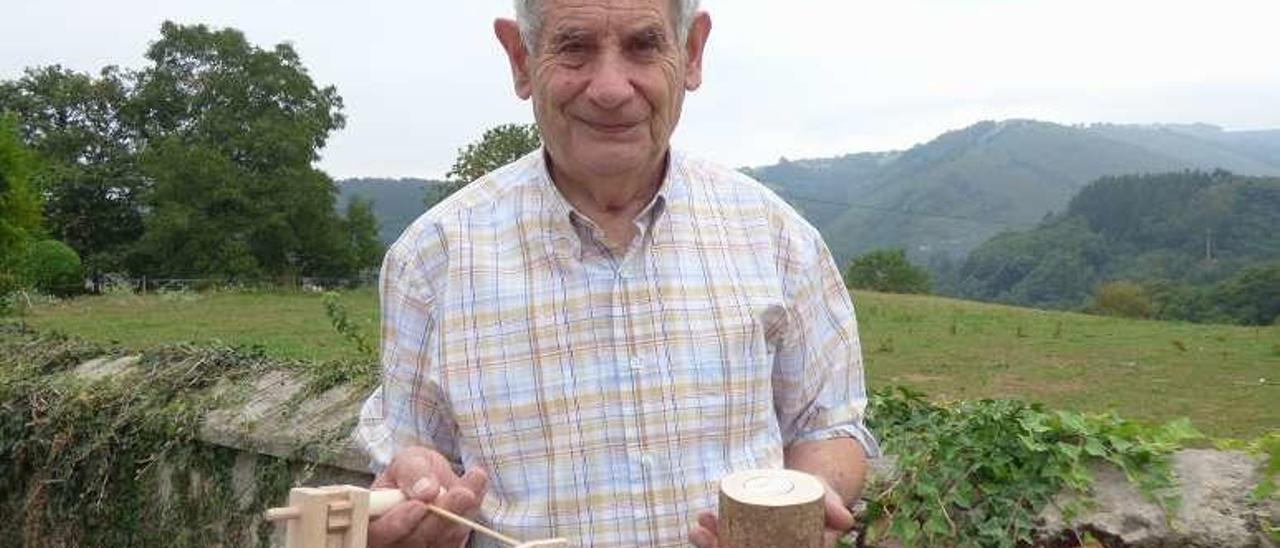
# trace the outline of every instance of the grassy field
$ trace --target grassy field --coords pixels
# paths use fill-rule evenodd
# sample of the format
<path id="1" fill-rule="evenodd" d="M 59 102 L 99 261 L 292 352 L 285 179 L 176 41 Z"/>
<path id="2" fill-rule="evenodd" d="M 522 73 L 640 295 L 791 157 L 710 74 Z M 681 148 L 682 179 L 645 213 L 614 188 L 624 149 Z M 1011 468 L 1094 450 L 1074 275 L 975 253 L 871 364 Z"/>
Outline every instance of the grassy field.
<path id="1" fill-rule="evenodd" d="M 1249 437 L 1280 428 L 1280 327 L 1254 328 L 1137 321 L 1007 307 L 939 298 L 858 293 L 855 297 L 870 386 L 901 384 L 929 394 L 936 399 L 1021 398 L 1059 408 L 1093 411 L 1115 410 L 1126 417 L 1156 420 L 1187 416 L 1206 434 L 1222 437 Z M 358 359 L 359 353 L 331 329 L 320 294 L 224 293 L 94 297 L 38 306 L 27 317 L 28 322 L 41 330 L 59 330 L 95 340 L 139 347 L 182 341 L 256 345 L 277 357 L 304 360 Z M 372 340 L 376 340 L 376 298 L 370 289 L 343 294 L 342 299 L 353 320 Z"/>
<path id="2" fill-rule="evenodd" d="M 260 346 L 270 355 L 284 359 L 316 360 L 360 359 L 359 351 L 335 332 L 326 315 L 322 295 L 315 293 L 277 293 L 231 292 L 198 293 L 177 292 L 157 295 L 138 296 L 129 294 L 82 298 L 34 307 L 25 318 L 30 325 L 42 330 L 56 330 L 105 343 L 116 343 L 137 348 L 181 342 Z M 340 302 L 348 309 L 350 319 L 365 332 L 370 341 L 376 341 L 377 301 L 372 289 L 343 294 Z"/>

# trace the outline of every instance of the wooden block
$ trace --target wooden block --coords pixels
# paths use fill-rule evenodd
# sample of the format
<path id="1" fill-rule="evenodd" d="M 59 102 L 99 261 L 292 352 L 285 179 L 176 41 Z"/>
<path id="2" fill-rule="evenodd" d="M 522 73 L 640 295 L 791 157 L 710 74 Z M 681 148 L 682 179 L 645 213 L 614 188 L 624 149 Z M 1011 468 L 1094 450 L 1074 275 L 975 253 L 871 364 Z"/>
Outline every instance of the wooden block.
<path id="1" fill-rule="evenodd" d="M 345 500 L 345 493 L 339 490 L 315 488 L 293 488 L 290 493 L 289 505 L 298 510 L 298 517 L 289 522 L 286 532 L 286 548 L 329 548 L 331 537 L 329 523 L 330 514 L 329 509 L 330 503 Z M 337 540 L 341 543 L 341 535 Z"/>
<path id="2" fill-rule="evenodd" d="M 735 472 L 721 480 L 719 501 L 720 541 L 725 545 L 735 548 L 822 548 L 825 519 L 825 488 L 821 481 L 811 475 L 791 470 L 765 469 Z"/>
<path id="3" fill-rule="evenodd" d="M 346 499 L 351 505 L 348 515 L 349 525 L 342 533 L 343 539 L 342 548 L 366 548 L 367 544 L 368 530 L 370 518 L 370 491 L 361 488 L 350 486 L 342 487 L 346 494 Z M 330 527 L 333 526 L 331 515 Z"/>

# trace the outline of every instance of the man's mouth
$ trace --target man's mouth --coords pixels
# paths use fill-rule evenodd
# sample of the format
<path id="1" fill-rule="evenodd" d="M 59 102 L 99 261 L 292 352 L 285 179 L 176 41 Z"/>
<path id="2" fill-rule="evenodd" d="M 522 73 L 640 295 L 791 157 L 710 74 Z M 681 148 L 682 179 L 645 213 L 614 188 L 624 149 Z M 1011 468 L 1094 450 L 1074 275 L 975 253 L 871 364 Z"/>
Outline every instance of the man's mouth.
<path id="1" fill-rule="evenodd" d="M 584 123 L 596 132 L 607 134 L 622 134 L 627 132 L 639 125 L 639 122 L 596 122 L 587 120 L 583 120 Z"/>

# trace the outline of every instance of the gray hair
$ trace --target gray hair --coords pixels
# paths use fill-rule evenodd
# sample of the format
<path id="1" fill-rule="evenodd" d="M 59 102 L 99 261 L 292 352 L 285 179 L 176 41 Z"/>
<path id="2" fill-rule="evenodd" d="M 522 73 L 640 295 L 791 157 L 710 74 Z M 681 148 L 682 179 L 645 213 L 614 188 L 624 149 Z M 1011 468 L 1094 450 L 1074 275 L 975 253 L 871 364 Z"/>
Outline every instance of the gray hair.
<path id="1" fill-rule="evenodd" d="M 537 42 L 541 29 L 541 0 L 514 0 L 517 19 L 524 44 L 527 51 L 535 52 L 537 48 Z M 699 7 L 699 0 L 670 0 L 672 17 L 677 39 L 677 43 L 683 46 L 687 39 L 689 30 Z"/>

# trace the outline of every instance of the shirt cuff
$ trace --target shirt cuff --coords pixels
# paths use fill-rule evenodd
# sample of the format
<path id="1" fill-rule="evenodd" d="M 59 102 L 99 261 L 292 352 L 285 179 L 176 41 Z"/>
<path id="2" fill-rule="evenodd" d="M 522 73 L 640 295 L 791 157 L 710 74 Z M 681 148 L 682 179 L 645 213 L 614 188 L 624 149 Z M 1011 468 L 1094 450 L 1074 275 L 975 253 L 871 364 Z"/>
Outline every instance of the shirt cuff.
<path id="1" fill-rule="evenodd" d="M 875 437 L 865 426 L 862 421 L 843 423 L 807 432 L 797 436 L 793 443 L 817 441 L 846 438 L 852 438 L 860 443 L 867 458 L 872 459 L 879 458 L 882 454 L 878 443 Z"/>

